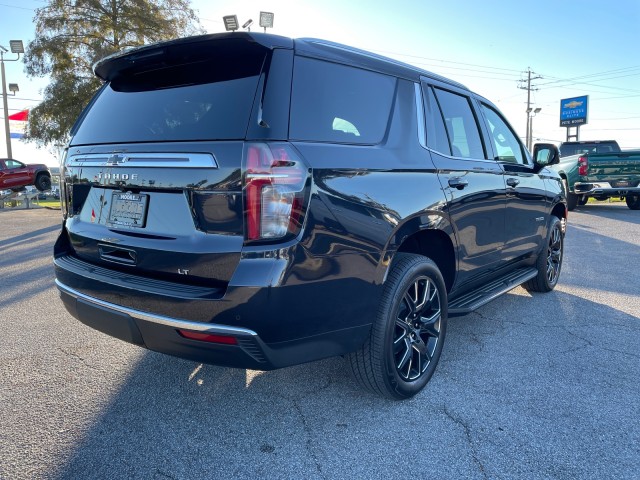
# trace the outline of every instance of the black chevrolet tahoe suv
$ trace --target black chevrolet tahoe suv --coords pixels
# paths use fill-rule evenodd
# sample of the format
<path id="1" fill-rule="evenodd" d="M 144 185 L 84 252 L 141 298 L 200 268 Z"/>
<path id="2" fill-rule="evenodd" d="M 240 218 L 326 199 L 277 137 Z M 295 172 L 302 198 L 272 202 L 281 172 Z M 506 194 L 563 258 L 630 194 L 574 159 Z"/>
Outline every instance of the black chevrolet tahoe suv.
<path id="1" fill-rule="evenodd" d="M 141 47 L 105 58 L 93 68 L 104 84 L 73 127 L 63 168 L 63 227 L 54 249 L 56 283 L 68 312 L 92 328 L 155 351 L 221 366 L 268 370 L 344 354 L 357 380 L 367 389 L 390 398 L 407 398 L 419 392 L 431 378 L 441 353 L 448 317 L 466 314 L 520 284 L 532 291 L 549 291 L 556 285 L 562 265 L 566 202 L 559 176 L 546 167 L 559 161 L 555 145 L 537 144 L 532 158 L 495 105 L 455 82 L 405 64 L 349 47 L 316 39 L 291 39 L 267 34 L 239 32 L 192 37 Z"/>

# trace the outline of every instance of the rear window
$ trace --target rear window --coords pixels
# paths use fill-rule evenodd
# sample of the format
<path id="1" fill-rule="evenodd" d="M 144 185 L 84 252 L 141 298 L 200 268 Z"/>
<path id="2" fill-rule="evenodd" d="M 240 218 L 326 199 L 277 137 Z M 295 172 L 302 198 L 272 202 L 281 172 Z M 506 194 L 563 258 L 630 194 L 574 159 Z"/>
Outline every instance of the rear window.
<path id="1" fill-rule="evenodd" d="M 138 142 L 218 140 L 244 139 L 265 55 L 264 52 L 236 52 L 210 48 L 206 54 L 194 57 L 193 52 L 176 60 L 174 51 L 166 63 L 146 66 L 140 71 L 128 71 L 116 77 L 102 89 L 77 128 L 71 144 L 88 144 Z"/>
<path id="2" fill-rule="evenodd" d="M 360 144 L 376 144 L 381 142 L 387 129 L 396 86 L 396 78 L 360 69 L 302 57 L 296 57 L 294 71 L 290 120 L 290 139 L 295 140 Z"/>
<path id="3" fill-rule="evenodd" d="M 620 150 L 617 144 L 611 143 L 585 143 L 583 144 L 565 144 L 560 146 L 560 157 L 569 156 L 578 154 L 599 153 L 619 153 Z"/>

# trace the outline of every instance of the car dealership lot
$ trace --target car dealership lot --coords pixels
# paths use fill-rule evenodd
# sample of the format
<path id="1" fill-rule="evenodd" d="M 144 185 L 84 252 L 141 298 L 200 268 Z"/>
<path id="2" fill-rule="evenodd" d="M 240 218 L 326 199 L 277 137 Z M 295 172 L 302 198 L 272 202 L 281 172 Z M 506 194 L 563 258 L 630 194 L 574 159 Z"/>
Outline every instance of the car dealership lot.
<path id="1" fill-rule="evenodd" d="M 407 476 L 418 478 L 636 478 L 640 469 L 640 313 L 640 215 L 621 204 L 598 204 L 579 207 L 570 214 L 563 271 L 558 287 L 550 294 L 532 296 L 520 287 L 468 316 L 451 319 L 440 364 L 427 388 L 415 398 L 402 402 L 387 401 L 361 391 L 349 376 L 341 357 L 267 373 L 208 366 L 153 353 L 108 337 L 77 322 L 64 309 L 53 284 L 51 252 L 60 223 L 59 212 L 44 209 L 0 212 L 0 479 L 29 478 L 395 478 Z"/>

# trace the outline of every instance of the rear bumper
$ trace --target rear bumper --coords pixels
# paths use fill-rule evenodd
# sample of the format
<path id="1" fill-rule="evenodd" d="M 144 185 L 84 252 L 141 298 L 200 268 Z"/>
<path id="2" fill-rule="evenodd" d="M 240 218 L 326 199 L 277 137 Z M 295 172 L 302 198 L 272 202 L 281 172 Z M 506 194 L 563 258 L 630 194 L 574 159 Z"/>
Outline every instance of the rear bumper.
<path id="1" fill-rule="evenodd" d="M 69 313 L 86 325 L 121 340 L 161 352 L 208 363 L 214 363 L 220 365 L 260 369 L 278 368 L 270 361 L 260 352 L 265 348 L 256 333 L 250 330 L 220 325 L 192 322 L 153 314 L 120 306 L 88 296 L 69 287 L 56 280 L 56 284 L 60 292 L 61 298 Z M 226 345 L 222 344 L 210 345 L 180 336 L 179 330 L 213 334 L 236 338 L 237 345 Z"/>
<path id="2" fill-rule="evenodd" d="M 640 186 L 613 186 L 608 182 L 595 182 L 591 183 L 585 182 L 576 182 L 574 185 L 574 193 L 578 195 L 595 196 L 625 196 L 631 194 L 636 195 L 640 194 Z"/>
<path id="3" fill-rule="evenodd" d="M 54 259 L 57 286 L 65 306 L 71 315 L 90 327 L 117 338 L 159 352 L 200 362 L 229 367 L 270 370 L 343 354 L 356 350 L 365 340 L 370 330 L 370 323 L 364 323 L 372 318 L 378 296 L 365 293 L 370 287 L 353 279 L 334 279 L 288 286 L 271 282 L 273 270 L 280 271 L 277 259 L 249 259 L 238 270 L 237 282 L 223 290 L 181 286 L 105 269 L 70 256 L 60 256 Z M 233 338 L 234 345 L 186 338 L 178 331 L 203 333 Z M 245 275 L 240 275 L 243 269 L 250 270 L 253 283 L 248 287 Z M 358 303 L 353 303 L 353 297 L 374 300 Z M 350 296 L 352 303 L 346 302 L 343 296 Z M 331 294 L 336 302 L 327 301 Z"/>

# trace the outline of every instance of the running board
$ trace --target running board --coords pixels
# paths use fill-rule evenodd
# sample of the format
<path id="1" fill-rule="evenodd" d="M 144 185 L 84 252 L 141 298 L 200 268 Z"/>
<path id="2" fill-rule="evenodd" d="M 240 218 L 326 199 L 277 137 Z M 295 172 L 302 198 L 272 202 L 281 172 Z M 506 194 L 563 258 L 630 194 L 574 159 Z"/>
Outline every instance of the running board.
<path id="1" fill-rule="evenodd" d="M 537 269 L 532 267 L 528 267 L 515 270 L 510 273 L 461 296 L 452 301 L 449 305 L 448 312 L 449 317 L 459 316 L 468 314 L 514 288 L 531 279 L 537 275 Z"/>

